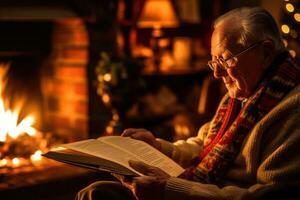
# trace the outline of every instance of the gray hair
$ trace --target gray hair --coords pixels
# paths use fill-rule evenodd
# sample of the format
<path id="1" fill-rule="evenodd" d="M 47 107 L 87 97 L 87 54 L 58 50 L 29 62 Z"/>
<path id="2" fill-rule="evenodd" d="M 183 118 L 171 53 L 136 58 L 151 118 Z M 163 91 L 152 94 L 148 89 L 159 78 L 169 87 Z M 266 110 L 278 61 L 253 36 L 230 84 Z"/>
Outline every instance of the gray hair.
<path id="1" fill-rule="evenodd" d="M 235 38 L 235 43 L 245 47 L 252 43 L 268 39 L 274 43 L 275 51 L 280 52 L 285 49 L 278 27 L 274 19 L 270 13 L 264 9 L 259 7 L 241 7 L 243 8 L 238 8 L 230 11 L 221 16 L 215 20 L 214 27 L 215 28 L 221 24 L 229 22 L 232 29 L 228 29 L 229 35 L 231 34 L 235 35 L 234 40 Z"/>

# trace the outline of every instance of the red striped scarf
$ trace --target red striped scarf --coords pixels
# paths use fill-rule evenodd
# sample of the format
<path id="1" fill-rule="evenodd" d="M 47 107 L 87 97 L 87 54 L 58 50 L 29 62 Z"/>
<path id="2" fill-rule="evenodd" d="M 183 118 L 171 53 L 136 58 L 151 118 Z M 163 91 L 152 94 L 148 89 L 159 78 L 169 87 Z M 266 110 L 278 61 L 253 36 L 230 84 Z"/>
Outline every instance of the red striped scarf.
<path id="1" fill-rule="evenodd" d="M 196 181 L 207 183 L 214 183 L 218 181 L 227 170 L 239 152 L 243 142 L 246 136 L 257 123 L 263 117 L 282 100 L 282 98 L 300 82 L 300 70 L 291 57 L 285 54 L 280 56 L 280 65 L 278 60 L 271 65 L 271 70 L 268 71 L 266 78 L 259 85 L 254 93 L 247 101 L 243 108 L 239 110 L 239 101 L 228 97 L 220 104 L 213 119 L 207 136 L 204 142 L 204 147 L 197 160 L 197 164 L 189 170 L 189 178 Z"/>

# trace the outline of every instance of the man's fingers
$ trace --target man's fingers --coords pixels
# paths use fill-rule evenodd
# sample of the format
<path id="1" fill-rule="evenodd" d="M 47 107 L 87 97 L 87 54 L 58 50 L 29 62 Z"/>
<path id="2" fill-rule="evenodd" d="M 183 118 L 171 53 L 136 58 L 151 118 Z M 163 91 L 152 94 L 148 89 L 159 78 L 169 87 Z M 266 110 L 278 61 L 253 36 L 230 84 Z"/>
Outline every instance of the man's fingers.
<path id="1" fill-rule="evenodd" d="M 126 137 L 131 135 L 132 133 L 136 132 L 136 130 L 131 128 L 127 129 L 125 129 L 121 135 L 122 136 Z"/>
<path id="2" fill-rule="evenodd" d="M 121 136 L 126 137 L 131 136 L 131 135 L 141 131 L 145 131 L 145 129 L 141 129 L 131 128 L 127 128 L 129 129 L 125 129 L 121 135 Z"/>
<path id="3" fill-rule="evenodd" d="M 148 143 L 149 143 L 149 134 L 147 133 L 148 131 L 144 129 L 127 129 L 120 135 L 124 137 L 129 137 L 135 139 L 144 141 Z"/>
<path id="4" fill-rule="evenodd" d="M 135 133 L 130 136 L 131 138 L 141 140 L 146 142 L 148 138 L 147 137 L 145 134 L 145 132 L 137 132 Z"/>
<path id="5" fill-rule="evenodd" d="M 128 162 L 130 166 L 139 172 L 145 175 L 149 175 L 152 171 L 152 169 L 153 167 L 145 163 L 139 161 L 135 161 L 131 160 Z"/>

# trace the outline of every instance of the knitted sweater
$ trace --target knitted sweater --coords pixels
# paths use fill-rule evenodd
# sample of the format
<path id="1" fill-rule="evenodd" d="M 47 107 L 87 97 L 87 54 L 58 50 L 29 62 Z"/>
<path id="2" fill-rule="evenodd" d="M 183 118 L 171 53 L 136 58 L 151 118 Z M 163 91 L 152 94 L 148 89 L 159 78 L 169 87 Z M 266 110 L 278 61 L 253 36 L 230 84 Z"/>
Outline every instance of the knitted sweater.
<path id="1" fill-rule="evenodd" d="M 255 199 L 266 191 L 271 192 L 281 185 L 291 185 L 300 189 L 300 85 L 298 85 L 275 107 L 265 116 L 259 121 L 246 137 L 239 153 L 231 167 L 225 175 L 222 182 L 217 185 L 200 183 L 173 177 L 168 180 L 165 189 L 165 199 L 171 200 L 196 199 L 206 200 L 207 199 L 216 199 L 214 200 L 225 199 L 235 200 L 242 199 Z M 184 167 L 188 167 L 193 159 L 197 157 L 202 149 L 204 140 L 210 125 L 209 122 L 200 128 L 198 135 L 185 141 L 181 140 L 174 143 L 170 143 L 164 140 L 160 140 L 163 152 Z"/>

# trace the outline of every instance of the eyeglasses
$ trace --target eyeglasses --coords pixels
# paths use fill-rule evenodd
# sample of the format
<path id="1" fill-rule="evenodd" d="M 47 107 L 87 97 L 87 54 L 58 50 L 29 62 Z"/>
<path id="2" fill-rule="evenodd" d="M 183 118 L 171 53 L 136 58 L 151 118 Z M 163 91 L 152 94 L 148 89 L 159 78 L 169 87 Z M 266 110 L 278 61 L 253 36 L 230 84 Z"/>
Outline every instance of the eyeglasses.
<path id="1" fill-rule="evenodd" d="M 258 45 L 262 43 L 264 41 L 260 41 L 251 45 L 245 49 L 240 52 L 225 59 L 221 57 L 213 61 L 213 60 L 208 61 L 208 63 L 207 64 L 212 71 L 215 71 L 217 68 L 217 66 L 219 70 L 226 70 L 233 67 L 233 63 L 237 61 L 237 57 L 248 51 Z M 228 61 L 230 61 L 231 59 L 231 63 L 229 65 Z"/>

